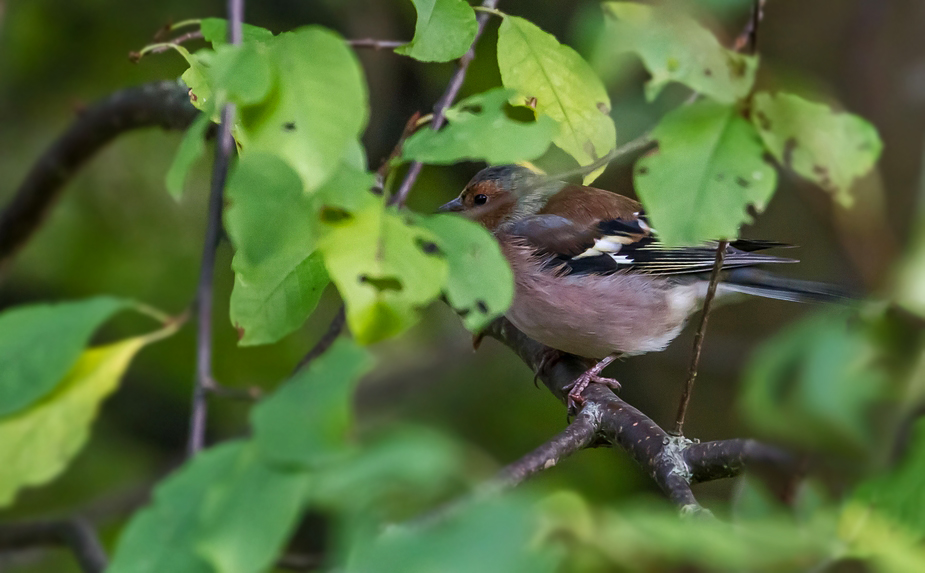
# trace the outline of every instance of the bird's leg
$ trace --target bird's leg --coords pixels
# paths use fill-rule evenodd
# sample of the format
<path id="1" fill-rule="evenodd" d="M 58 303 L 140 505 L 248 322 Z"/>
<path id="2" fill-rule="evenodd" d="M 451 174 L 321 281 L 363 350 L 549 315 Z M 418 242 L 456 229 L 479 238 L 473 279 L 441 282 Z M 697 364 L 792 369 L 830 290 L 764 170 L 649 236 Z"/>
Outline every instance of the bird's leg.
<path id="1" fill-rule="evenodd" d="M 570 412 L 583 402 L 581 394 L 589 384 L 593 382 L 603 384 L 615 390 L 619 390 L 621 386 L 617 380 L 610 378 L 600 376 L 601 371 L 618 357 L 620 353 L 612 353 L 599 361 L 563 389 L 569 390 L 567 404 Z"/>
<path id="2" fill-rule="evenodd" d="M 544 347 L 538 364 L 536 368 L 533 381 L 535 386 L 538 387 L 538 378 L 547 373 L 563 358 L 563 352 L 550 347 Z"/>

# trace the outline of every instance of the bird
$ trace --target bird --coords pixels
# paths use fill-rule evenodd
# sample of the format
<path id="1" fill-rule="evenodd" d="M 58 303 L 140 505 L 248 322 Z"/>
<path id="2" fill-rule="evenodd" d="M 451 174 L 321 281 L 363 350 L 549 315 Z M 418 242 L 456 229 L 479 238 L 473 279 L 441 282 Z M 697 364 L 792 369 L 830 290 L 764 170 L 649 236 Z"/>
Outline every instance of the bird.
<path id="1" fill-rule="evenodd" d="M 593 381 L 619 390 L 619 382 L 600 374 L 614 359 L 664 350 L 681 332 L 689 318 L 703 306 L 719 242 L 715 241 L 693 246 L 668 246 L 660 241 L 639 202 L 611 191 L 559 181 L 520 165 L 499 165 L 479 170 L 457 197 L 437 209 L 441 212 L 455 213 L 479 223 L 493 233 L 514 274 L 514 299 L 504 316 L 529 337 L 553 349 L 597 361 L 566 388 L 570 409 L 582 402 L 581 392 Z M 783 278 L 753 267 L 758 265 L 792 263 L 799 261 L 760 252 L 770 248 L 791 246 L 775 241 L 741 239 L 729 242 L 724 253 L 722 272 L 715 292 L 718 301 L 744 294 L 797 302 L 841 301 L 846 296 L 837 288 L 827 284 Z"/>

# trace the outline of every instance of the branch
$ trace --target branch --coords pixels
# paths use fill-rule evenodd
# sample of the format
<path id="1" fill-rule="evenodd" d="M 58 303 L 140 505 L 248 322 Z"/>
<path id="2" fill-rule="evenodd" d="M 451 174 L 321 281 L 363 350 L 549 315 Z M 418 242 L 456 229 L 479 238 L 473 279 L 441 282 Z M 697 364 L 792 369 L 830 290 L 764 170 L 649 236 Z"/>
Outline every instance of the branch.
<path id="1" fill-rule="evenodd" d="M 739 475 L 747 464 L 760 462 L 788 468 L 793 462 L 791 456 L 772 447 L 749 440 L 729 440 L 699 444 L 682 437 L 670 435 L 644 414 L 621 399 L 605 386 L 593 382 L 582 393 L 583 407 L 576 420 L 581 426 L 567 428 L 565 432 L 502 472 L 502 480 L 518 475 L 523 479 L 547 467 L 545 460 L 559 459 L 580 449 L 598 443 L 607 443 L 628 453 L 656 482 L 669 499 L 686 511 L 702 511 L 691 490 L 690 484 Z M 549 355 L 555 351 L 529 338 L 502 317 L 491 324 L 485 333 L 510 347 L 535 372 L 540 372 L 539 378 L 561 402 L 566 403 L 568 391 L 564 388 L 588 368 L 586 361 L 578 356 L 559 352 L 560 358 L 551 366 L 541 369 L 543 363 L 549 364 Z M 594 428 L 593 439 L 586 439 L 587 428 Z M 570 433 L 576 439 L 567 439 Z"/>
<path id="2" fill-rule="evenodd" d="M 39 227 L 68 182 L 81 166 L 112 140 L 123 133 L 137 129 L 159 126 L 168 130 L 182 130 L 187 128 L 199 113 L 189 101 L 187 89 L 177 82 L 157 82 L 119 91 L 94 104 L 80 113 L 68 129 L 35 163 L 15 193 L 13 198 L 0 214 L 0 271 L 6 266 L 14 255 L 28 240 Z"/>
<path id="3" fill-rule="evenodd" d="M 220 130 L 216 146 L 208 210 L 208 219 L 199 280 L 196 293 L 197 325 L 196 378 L 193 393 L 190 426 L 187 448 L 187 455 L 192 456 L 202 449 L 204 442 L 207 411 L 207 392 L 216 386 L 212 373 L 212 326 L 213 282 L 216 253 L 221 233 L 221 217 L 224 199 L 224 190 L 234 144 L 231 132 L 235 114 L 235 104 L 227 103 L 222 110 Z M 228 0 L 228 36 L 232 45 L 241 44 L 242 38 L 243 0 Z"/>
<path id="4" fill-rule="evenodd" d="M 377 51 L 384 50 L 390 50 L 407 44 L 408 42 L 384 40 L 378 40 L 370 38 L 365 39 L 357 39 L 347 40 L 347 44 L 355 48 L 369 48 Z"/>
<path id="5" fill-rule="evenodd" d="M 469 50 L 460 58 L 457 70 L 451 79 L 444 93 L 435 105 L 431 130 L 439 130 L 445 122 L 445 112 L 455 100 L 466 76 L 469 65 L 474 58 L 476 45 L 484 30 L 487 21 L 491 14 L 483 11 L 477 15 L 477 31 Z M 410 191 L 421 171 L 423 164 L 419 161 L 413 161 L 410 166 L 397 192 L 390 200 L 390 204 L 400 206 L 404 205 Z M 484 0 L 481 5 L 482 8 L 494 10 L 499 0 Z"/>
<path id="6" fill-rule="evenodd" d="M 0 550 L 6 551 L 31 548 L 38 546 L 66 546 L 71 549 L 83 573 L 102 573 L 107 566 L 107 557 L 93 528 L 84 519 L 73 517 L 65 520 L 18 523 L 0 525 Z"/>

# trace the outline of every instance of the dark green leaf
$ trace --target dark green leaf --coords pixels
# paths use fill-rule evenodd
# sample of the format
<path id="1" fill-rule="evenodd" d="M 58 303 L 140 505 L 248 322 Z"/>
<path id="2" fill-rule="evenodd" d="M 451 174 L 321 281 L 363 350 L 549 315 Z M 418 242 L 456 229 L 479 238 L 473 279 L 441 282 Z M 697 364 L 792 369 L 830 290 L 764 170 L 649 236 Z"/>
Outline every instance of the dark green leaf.
<path id="1" fill-rule="evenodd" d="M 213 44 L 213 47 L 227 43 L 228 24 L 227 20 L 218 18 L 203 18 L 200 23 L 201 31 L 204 39 Z M 245 42 L 264 42 L 273 38 L 273 33 L 266 29 L 245 23 L 242 23 L 242 37 Z"/>
<path id="2" fill-rule="evenodd" d="M 846 317 L 833 313 L 814 316 L 781 332 L 756 352 L 748 368 L 740 405 L 746 421 L 762 434 L 803 446 L 848 451 L 870 446 L 871 433 L 868 417 L 870 407 L 884 398 L 885 378 L 875 362 L 876 352 L 860 325 L 849 325 Z"/>
<path id="3" fill-rule="evenodd" d="M 197 548 L 200 554 L 213 565 L 218 573 L 257 573 L 269 570 L 280 555 L 301 515 L 306 494 L 312 481 L 311 475 L 304 472 L 293 472 L 275 468 L 262 459 L 253 443 L 247 443 L 240 451 L 232 467 L 209 488 L 204 500 L 202 518 L 198 532 Z"/>
<path id="4" fill-rule="evenodd" d="M 347 435 L 351 422 L 351 402 L 356 384 L 362 375 L 371 368 L 372 362 L 367 352 L 346 339 L 338 339 L 327 352 L 298 373 L 270 397 L 255 407 L 252 412 L 255 443 L 263 456 L 274 463 L 305 468 L 314 468 L 343 456 L 347 448 Z"/>
<path id="5" fill-rule="evenodd" d="M 616 145 L 616 133 L 614 123 L 609 115 L 611 107 L 610 99 L 602 83 L 585 60 L 571 48 L 561 44 L 551 35 L 524 19 L 507 15 L 499 28 L 497 55 L 503 85 L 520 93 L 517 104 L 533 106 L 538 116 L 548 116 L 559 123 L 559 131 L 553 142 L 582 165 L 587 165 L 609 153 Z M 591 183 L 603 168 L 585 177 L 585 183 Z"/>
<path id="6" fill-rule="evenodd" d="M 505 113 L 506 101 L 516 93 L 511 90 L 495 89 L 466 99 L 446 112 L 450 124 L 439 131 L 423 128 L 410 137 L 403 146 L 403 157 L 428 163 L 448 164 L 464 160 L 481 160 L 494 164 L 506 164 L 535 159 L 544 153 L 559 129 L 555 121 L 547 115 L 540 115 L 535 122 L 526 123 L 509 118 Z"/>
<path id="7" fill-rule="evenodd" d="M 849 190 L 855 179 L 869 172 L 875 164 L 882 150 L 882 143 L 875 128 L 867 121 L 855 115 L 835 112 L 826 105 L 811 102 L 792 94 L 780 93 L 773 95 L 763 92 L 754 96 L 751 118 L 768 149 L 780 163 L 833 194 L 840 203 L 848 207 L 853 201 Z"/>
<path id="8" fill-rule="evenodd" d="M 303 193 L 300 178 L 284 161 L 268 153 L 251 153 L 242 157 L 229 180 L 227 194 L 230 204 L 225 213 L 225 226 L 236 251 L 232 266 L 236 274 L 231 304 L 231 320 L 239 331 L 242 345 L 273 343 L 298 328 L 315 307 L 328 279 L 317 255 L 313 256 L 315 242 L 312 226 L 314 211 L 310 196 Z"/>
<path id="9" fill-rule="evenodd" d="M 513 300 L 513 274 L 493 235 L 482 226 L 458 216 L 446 215 L 418 217 L 418 224 L 434 233 L 438 239 L 438 247 L 446 256 L 449 272 L 445 290 L 449 303 L 462 317 L 467 328 L 475 332 L 479 331 L 507 310 Z"/>
<path id="10" fill-rule="evenodd" d="M 406 55 L 421 61 L 434 62 L 444 62 L 460 58 L 468 51 L 476 35 L 477 25 L 475 14 L 471 6 L 464 0 L 412 0 L 417 12 L 417 18 L 414 37 L 411 43 L 395 49 L 396 53 Z"/>
<path id="11" fill-rule="evenodd" d="M 166 186 L 168 191 L 173 198 L 179 201 L 182 196 L 185 180 L 192 165 L 203 155 L 205 148 L 205 134 L 211 122 L 207 114 L 203 113 L 199 115 L 186 132 L 176 153 L 166 176 Z"/>
<path id="12" fill-rule="evenodd" d="M 713 34 L 690 17 L 678 6 L 650 6 L 633 2 L 610 2 L 603 5 L 608 24 L 608 31 L 615 52 L 631 51 L 637 53 L 652 76 L 646 87 L 646 96 L 649 101 L 654 100 L 668 82 L 679 82 L 702 94 L 720 102 L 731 103 L 748 95 L 753 85 L 758 62 L 757 58 L 736 53 L 723 47 Z"/>
<path id="13" fill-rule="evenodd" d="M 98 297 L 77 302 L 45 305 L 35 305 L 15 307 L 0 314 L 0 416 L 7 416 L 22 410 L 52 392 L 77 360 L 95 330 L 115 313 L 130 306 L 131 301 L 110 297 Z"/>
<path id="14" fill-rule="evenodd" d="M 661 239 L 668 245 L 697 244 L 712 239 L 737 237 L 740 225 L 751 221 L 747 210 L 749 206 L 761 213 L 776 188 L 776 170 L 763 160 L 763 147 L 752 126 L 730 106 L 707 101 L 702 101 L 675 109 L 665 116 L 654 131 L 653 136 L 659 143 L 658 151 L 639 160 L 636 165 L 634 180 L 636 189 Z"/>

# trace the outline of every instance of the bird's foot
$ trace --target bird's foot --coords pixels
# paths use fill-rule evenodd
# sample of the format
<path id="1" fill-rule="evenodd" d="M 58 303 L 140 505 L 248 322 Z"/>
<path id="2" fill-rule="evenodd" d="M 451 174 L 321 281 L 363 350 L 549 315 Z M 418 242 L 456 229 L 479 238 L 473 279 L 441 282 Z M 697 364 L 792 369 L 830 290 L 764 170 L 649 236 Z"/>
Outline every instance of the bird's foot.
<path id="1" fill-rule="evenodd" d="M 600 376 L 601 371 L 618 357 L 617 352 L 606 357 L 598 362 L 577 378 L 571 383 L 562 389 L 569 391 L 567 398 L 568 412 L 577 412 L 580 405 L 584 403 L 583 391 L 592 383 L 596 383 L 603 384 L 616 391 L 622 387 L 616 379 Z"/>
<path id="2" fill-rule="evenodd" d="M 549 373 L 549 372 L 562 358 L 564 354 L 560 351 L 549 347 L 545 347 L 541 355 L 539 363 L 536 368 L 533 381 L 535 386 L 538 387 L 538 381 L 539 377 Z"/>

